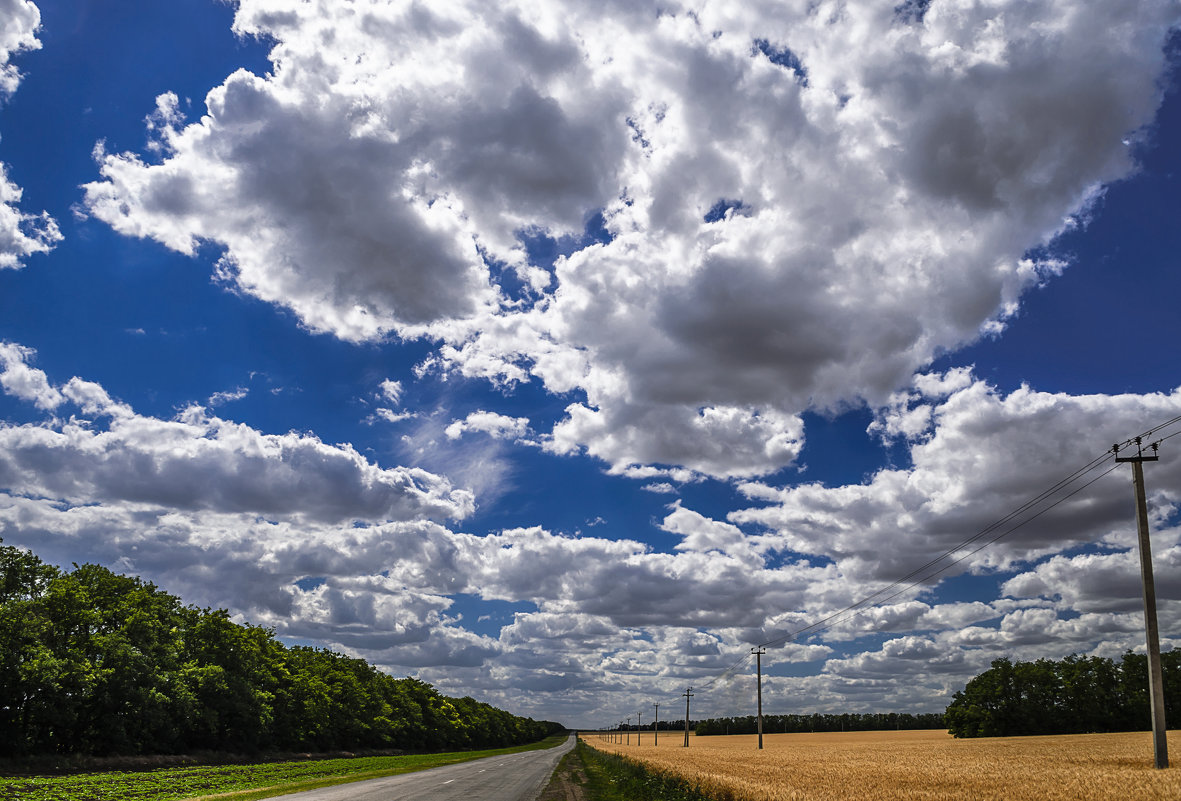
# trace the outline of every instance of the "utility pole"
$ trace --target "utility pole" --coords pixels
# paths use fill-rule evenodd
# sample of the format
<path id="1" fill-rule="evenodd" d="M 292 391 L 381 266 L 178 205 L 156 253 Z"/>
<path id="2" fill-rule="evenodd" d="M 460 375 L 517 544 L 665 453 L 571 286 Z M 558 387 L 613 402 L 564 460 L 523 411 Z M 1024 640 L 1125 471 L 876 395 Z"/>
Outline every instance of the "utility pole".
<path id="1" fill-rule="evenodd" d="M 761 682 L 761 656 L 766 653 L 766 649 L 762 646 L 751 649 L 751 653 L 756 655 L 757 663 L 757 704 L 758 726 L 758 749 L 763 750 L 763 724 L 762 705 Z"/>
<path id="2" fill-rule="evenodd" d="M 1135 437 L 1137 456 L 1119 457 L 1119 445 L 1115 445 L 1112 450 L 1118 462 L 1132 463 L 1138 535 L 1138 544 L 1142 578 L 1147 651 L 1155 764 L 1156 769 L 1168 768 L 1165 712 L 1155 590 L 1152 565 L 1152 555 L 1147 513 L 1146 495 L 1142 464 L 1146 461 L 1158 461 L 1158 443 L 1151 443 L 1152 455 L 1145 455 L 1141 446 L 1141 437 Z"/>
<path id="3" fill-rule="evenodd" d="M 626 730 L 626 739 L 625 744 L 630 745 L 630 733 L 631 729 L 630 725 L 631 717 L 629 716 L 626 722 L 627 727 Z"/>
<path id="4" fill-rule="evenodd" d="M 643 713 L 638 712 L 636 717 L 637 721 L 637 745 L 640 745 L 642 729 L 641 722 L 641 714 Z"/>
<path id="5" fill-rule="evenodd" d="M 659 703 L 652 703 L 655 708 L 654 717 L 653 727 L 654 725 L 654 746 L 658 746 L 658 717 Z"/>
<path id="6" fill-rule="evenodd" d="M 692 687 L 688 687 L 686 691 L 683 695 L 686 699 L 686 710 L 684 734 L 684 742 L 683 747 L 689 747 L 689 710 L 690 698 L 694 695 L 691 691 Z"/>

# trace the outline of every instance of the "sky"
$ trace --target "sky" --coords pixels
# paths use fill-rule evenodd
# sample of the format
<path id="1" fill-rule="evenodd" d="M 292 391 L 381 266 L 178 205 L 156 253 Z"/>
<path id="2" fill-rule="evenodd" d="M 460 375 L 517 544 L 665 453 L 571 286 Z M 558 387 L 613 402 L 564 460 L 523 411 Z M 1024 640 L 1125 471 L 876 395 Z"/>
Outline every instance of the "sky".
<path id="1" fill-rule="evenodd" d="M 273 631 L 286 643 L 328 647 L 524 715 L 590 728 L 678 707 L 692 685 L 694 718 L 754 714 L 754 647 L 762 646 L 766 713 L 936 711 L 991 661 L 1144 650 L 1131 471 L 1104 452 L 1138 434 L 1160 443 L 1159 461 L 1145 464 L 1163 649 L 1181 640 L 1181 403 L 1178 210 L 1181 206 L 1181 2 L 982 0 L 680 2 L 283 0 L 0 0 L 0 538 L 58 565 L 95 562 Z"/>

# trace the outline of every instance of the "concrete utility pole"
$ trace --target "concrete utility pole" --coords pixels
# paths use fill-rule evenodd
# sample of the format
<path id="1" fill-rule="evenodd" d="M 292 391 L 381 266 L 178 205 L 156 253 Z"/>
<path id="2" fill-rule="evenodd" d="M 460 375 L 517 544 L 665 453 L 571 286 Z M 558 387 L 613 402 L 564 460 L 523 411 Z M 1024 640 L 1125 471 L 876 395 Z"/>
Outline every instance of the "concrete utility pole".
<path id="1" fill-rule="evenodd" d="M 683 747 L 689 747 L 689 709 L 690 699 L 692 696 L 691 687 L 689 687 L 683 695 L 686 699 L 686 710 L 684 734 L 684 742 Z"/>
<path id="2" fill-rule="evenodd" d="M 751 653 L 756 655 L 757 663 L 757 700 L 758 730 L 758 749 L 763 750 L 763 724 L 762 705 L 761 682 L 761 656 L 766 653 L 766 648 L 760 647 L 751 649 Z"/>
<path id="3" fill-rule="evenodd" d="M 637 729 L 636 727 L 637 735 L 637 745 L 640 745 L 642 728 L 641 723 L 641 713 L 637 713 L 637 718 L 636 716 L 637 724 Z"/>
<path id="4" fill-rule="evenodd" d="M 1142 463 L 1146 461 L 1158 461 L 1158 443 L 1151 443 L 1152 455 L 1144 455 L 1140 436 L 1134 439 L 1137 450 L 1137 456 L 1119 457 L 1119 445 L 1112 446 L 1118 462 L 1132 463 L 1138 535 L 1138 545 L 1142 578 L 1150 695 L 1155 764 L 1156 769 L 1168 768 L 1165 712 L 1155 590 L 1152 563 L 1152 555 L 1148 523 L 1145 486 Z"/>
<path id="5" fill-rule="evenodd" d="M 631 724 L 630 726 L 631 717 L 629 716 L 626 722 L 627 727 L 626 730 L 626 739 L 625 744 L 630 746 L 630 738 Z"/>
<path id="6" fill-rule="evenodd" d="M 659 703 L 652 703 L 655 709 L 653 727 L 654 725 L 654 746 L 658 746 L 658 717 Z"/>

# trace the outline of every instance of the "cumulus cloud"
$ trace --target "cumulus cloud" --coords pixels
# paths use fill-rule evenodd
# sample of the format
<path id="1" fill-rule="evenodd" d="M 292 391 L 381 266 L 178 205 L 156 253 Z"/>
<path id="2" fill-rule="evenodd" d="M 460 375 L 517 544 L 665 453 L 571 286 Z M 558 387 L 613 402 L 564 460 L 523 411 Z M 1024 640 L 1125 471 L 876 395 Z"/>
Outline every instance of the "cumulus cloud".
<path id="1" fill-rule="evenodd" d="M 675 546 L 675 550 L 706 552 L 714 551 L 731 555 L 753 566 L 761 567 L 764 562 L 756 551 L 754 545 L 738 527 L 731 524 L 710 519 L 698 513 L 683 507 L 679 501 L 672 505 L 671 511 L 660 524 L 661 530 L 681 536 L 683 540 Z"/>
<path id="2" fill-rule="evenodd" d="M 12 55 L 21 51 L 38 49 L 41 45 L 35 34 L 40 25 L 40 12 L 36 5 L 29 0 L 1 0 L 0 5 L 0 64 L 0 99 L 10 96 L 18 87 L 20 80 L 20 74 L 16 66 L 9 61 Z"/>
<path id="3" fill-rule="evenodd" d="M 381 468 L 347 445 L 329 445 L 308 434 L 267 434 L 192 407 L 169 421 L 144 416 L 84 379 L 55 386 L 19 345 L 1 347 L 3 391 L 47 414 L 43 422 L 0 426 L 0 532 L 47 553 L 124 565 L 196 601 L 226 606 L 289 637 L 310 638 L 490 699 L 591 710 L 599 692 L 634 698 L 729 668 L 736 652 L 815 623 L 982 528 L 1109 444 L 1180 412 L 1181 395 L 1067 396 L 1024 388 L 1006 395 L 963 370 L 913 377 L 934 355 L 1003 329 L 1027 290 L 1068 268 L 1056 258 L 1029 258 L 1135 167 L 1126 142 L 1154 118 L 1176 4 L 942 0 L 909 14 L 869 0 L 792 4 L 512 2 L 431 4 L 238 1 L 235 31 L 274 43 L 268 75 L 235 72 L 208 93 L 203 114 L 186 121 L 172 92 L 146 112 L 150 155 L 96 151 L 100 177 L 85 188 L 87 210 L 125 235 L 150 238 L 181 254 L 215 246 L 219 281 L 293 312 L 304 326 L 353 342 L 422 337 L 435 347 L 415 371 L 508 384 L 535 380 L 567 407 L 553 427 L 488 409 L 454 420 L 446 410 L 406 412 L 402 383 L 388 378 L 372 390 L 373 419 L 416 422 L 400 441 L 409 467 Z M 997 573 L 997 598 L 940 604 L 928 582 L 819 636 L 778 647 L 768 661 L 826 662 L 821 676 L 771 681 L 772 696 L 845 709 L 925 706 L 999 655 L 1133 646 L 1128 483 L 1113 476 L 958 569 Z M 658 522 L 671 552 L 657 552 L 604 523 L 599 538 L 526 527 L 477 536 L 428 521 L 466 516 L 513 480 L 505 450 L 522 441 L 561 455 L 585 454 L 663 494 L 706 475 L 738 481 L 750 504 L 722 521 L 676 502 Z M 802 413 L 866 403 L 876 411 L 871 434 L 909 451 L 910 465 L 878 471 L 862 485 L 784 487 L 766 477 L 796 461 L 806 441 Z M 451 611 L 454 595 L 533 604 L 493 637 L 468 630 Z M 1152 503 L 1159 523 L 1173 513 L 1180 460 L 1154 465 Z M 1159 540 L 1161 586 L 1177 581 L 1176 537 Z M 0 179 L 0 230 L 18 199 Z M 535 256 L 538 240 L 560 242 L 556 261 Z"/>
<path id="4" fill-rule="evenodd" d="M 12 343 L 0 342 L 0 365 L 3 369 L 0 373 L 0 385 L 7 394 L 25 401 L 31 402 L 38 408 L 44 410 L 53 410 L 64 401 L 64 397 L 60 391 L 51 385 L 46 374 L 39 369 L 31 367 L 28 362 L 36 355 L 31 349 Z"/>
<path id="5" fill-rule="evenodd" d="M 185 125 L 165 101 L 151 119 L 163 160 L 152 165 L 131 154 L 98 153 L 102 179 L 86 186 L 87 207 L 117 229 L 190 254 L 202 240 L 224 248 L 219 274 L 241 290 L 293 310 L 306 325 L 349 340 L 428 335 L 441 343 L 428 365 L 497 381 L 539 380 L 550 392 L 582 394 L 553 431 L 551 447 L 562 454 L 582 450 L 623 472 L 636 465 L 666 465 L 722 477 L 757 477 L 792 463 L 802 446 L 801 411 L 885 399 L 936 353 L 1001 329 L 1027 288 L 1062 270 L 1061 261 L 1024 258 L 1085 210 L 1102 186 L 1134 169 L 1125 140 L 1151 121 L 1159 101 L 1164 41 L 1179 15 L 1167 0 L 1101 7 L 1064 0 L 989 3 L 948 0 L 911 15 L 871 1 L 778 6 L 713 4 L 457 3 L 440 6 L 313 2 L 292 9 L 277 0 L 241 0 L 234 30 L 274 40 L 270 75 L 236 72 L 209 92 L 203 117 Z M 553 265 L 531 262 L 527 242 L 534 236 L 562 238 L 574 247 Z M 603 230 L 584 235 L 597 214 Z"/>
<path id="6" fill-rule="evenodd" d="M 94 462 L 72 457 L 66 488 L 45 492 L 49 480 L 31 469 L 0 497 L 0 534 L 9 543 L 33 543 L 45 557 L 119 564 L 197 602 L 218 605 L 287 636 L 337 646 L 400 674 L 410 672 L 448 688 L 511 704 L 513 708 L 582 714 L 605 698 L 646 703 L 681 683 L 713 682 L 703 708 L 730 715 L 726 705 L 748 703 L 747 669 L 733 661 L 759 643 L 775 640 L 764 665 L 824 662 L 819 676 L 779 676 L 768 684 L 766 701 L 818 709 L 938 709 L 955 689 L 999 655 L 1028 658 L 1077 652 L 1115 655 L 1140 643 L 1128 486 L 1120 480 L 1111 489 L 1129 507 L 1106 518 L 1103 509 L 1113 501 L 1097 483 L 1086 511 L 1098 521 L 1080 534 L 1050 520 L 1035 542 L 1067 542 L 1109 528 L 1095 554 L 1063 555 L 1034 563 L 1013 563 L 998 578 L 997 597 L 947 603 L 920 597 L 924 589 L 792 641 L 779 639 L 850 605 L 881 583 L 856 557 L 918 547 L 906 537 L 936 542 L 947 520 L 932 509 L 903 509 L 908 497 L 892 496 L 876 483 L 833 491 L 823 506 L 780 491 L 779 505 L 765 509 L 798 516 L 756 537 L 675 502 L 659 525 L 680 540 L 668 553 L 628 539 L 566 535 L 536 527 L 479 535 L 449 529 L 418 514 L 368 525 L 310 509 L 314 494 L 288 516 L 261 513 L 256 506 L 152 500 L 114 489 L 95 478 Z M 930 454 L 970 430 L 981 439 L 967 496 L 997 489 L 1006 442 L 1032 454 L 1031 433 L 1044 427 L 1040 447 L 1053 440 L 1055 415 L 1063 431 L 1090 415 L 1158 413 L 1177 401 L 1172 395 L 1098 400 L 1019 391 L 1005 396 L 975 381 L 947 383 L 916 381 L 938 396 L 912 401 L 932 403 L 936 429 L 915 441 L 914 483 L 930 488 L 934 505 L 952 486 L 935 482 Z M 39 425 L 54 436 L 78 428 L 63 445 L 69 453 L 115 443 L 141 461 L 165 459 L 144 442 L 182 452 L 200 438 L 225 461 L 245 461 L 240 444 L 286 452 L 267 436 L 236 426 L 234 445 L 226 441 L 226 422 L 193 412 L 173 421 L 146 421 L 95 384 L 74 380 L 59 390 L 58 415 L 73 404 L 95 420 Z M 473 632 L 451 609 L 458 595 L 490 602 L 528 603 L 495 636 Z M 1177 528 L 1163 527 L 1156 534 L 1163 619 L 1178 612 L 1167 589 L 1181 586 Z M 13 383 L 30 403 L 51 384 L 26 365 L 31 353 L 10 347 L 7 371 L 22 364 L 35 375 Z M 861 529 L 859 551 L 849 556 L 853 535 L 831 525 L 855 513 L 882 517 L 879 529 Z M 302 437 L 282 447 L 310 449 L 332 465 L 344 453 Z M 27 459 L 10 432 L 0 429 L 8 459 Z M 1175 462 L 1161 460 L 1161 486 L 1171 486 Z M 793 529 L 809 550 L 784 545 Z M 1153 504 L 1159 515 L 1170 496 L 1157 492 Z M 0 486 L 9 487 L 17 470 L 6 470 Z M 814 527 L 800 534 L 804 511 Z M 974 507 L 960 522 L 986 512 Z"/>
<path id="7" fill-rule="evenodd" d="M 1086 613 L 1101 611 L 1129 611 L 1139 609 L 1141 602 L 1140 562 L 1138 548 L 1128 541 L 1131 537 L 1109 537 L 1104 544 L 1110 549 L 1103 552 L 1071 555 L 1059 554 L 1007 580 L 1002 587 L 1004 594 L 1019 598 L 1049 598 L 1065 609 Z M 1173 526 L 1151 532 L 1154 570 L 1158 595 L 1165 600 L 1181 598 L 1181 531 Z"/>
<path id="8" fill-rule="evenodd" d="M 597 85 L 569 30 L 542 31 L 525 21 L 522 9 L 478 4 L 427 8 L 367 2 L 352 7 L 317 1 L 294 10 L 269 0 L 240 2 L 234 28 L 238 33 L 274 37 L 273 72 L 264 78 L 239 70 L 207 95 L 207 115 L 185 128 L 174 118 L 155 123 L 165 158 L 162 164 L 146 164 L 132 154 L 98 154 L 104 180 L 87 186 L 87 203 L 93 213 L 125 234 L 151 237 L 180 252 L 192 253 L 198 241 L 214 241 L 226 248 L 220 271 L 226 280 L 258 297 L 293 309 L 307 325 L 352 340 L 419 331 L 441 321 L 469 319 L 497 303 L 485 260 L 522 265 L 523 251 L 513 232 L 531 224 L 558 231 L 580 229 L 586 210 L 610 201 L 620 179 L 609 169 L 628 145 L 625 127 L 604 124 L 601 115 L 623 116 L 611 84 Z"/>
<path id="9" fill-rule="evenodd" d="M 792 551 L 835 558 L 847 574 L 892 581 L 988 527 L 1117 443 L 1181 413 L 1181 391 L 1144 395 L 1072 395 L 1040 392 L 1025 386 L 1005 396 L 981 380 L 968 381 L 959 373 L 940 381 L 920 376 L 911 395 L 887 408 L 870 430 L 909 435 L 912 467 L 881 469 L 863 484 L 832 487 L 808 484 L 780 489 L 753 482 L 740 487 L 750 498 L 771 503 L 730 513 L 731 523 L 761 525 L 771 534 L 767 542 Z M 966 559 L 950 573 L 1005 567 L 1128 530 L 1133 513 L 1128 476 L 1119 472 L 1096 483 L 1006 539 L 970 558 L 965 548 L 954 555 Z M 1173 488 L 1181 477 L 1181 459 L 1168 454 L 1156 466 L 1153 503 L 1159 514 L 1169 514 L 1181 499 Z M 898 422 L 912 419 L 921 407 L 925 429 Z"/>
<path id="10" fill-rule="evenodd" d="M 514 439 L 519 440 L 527 436 L 529 429 L 529 419 L 521 417 L 515 418 L 488 411 L 478 411 L 470 414 L 462 420 L 455 420 L 443 430 L 448 439 L 458 439 L 470 432 L 480 432 L 498 439 Z"/>
<path id="11" fill-rule="evenodd" d="M 46 212 L 30 213 L 18 209 L 24 191 L 9 179 L 6 165 L 0 162 L 0 268 L 20 268 L 25 258 L 31 255 L 50 251 L 62 238 L 57 222 Z M 17 67 L 9 61 L 18 52 L 38 49 L 41 45 L 35 34 L 40 25 L 40 11 L 31 0 L 0 0 L 0 101 L 5 100 L 16 91 L 21 77 Z"/>
<path id="12" fill-rule="evenodd" d="M 127 405 L 112 399 L 100 385 L 74 377 L 61 388 L 52 387 L 44 373 L 27 365 L 31 350 L 9 344 L 0 349 L 0 384 L 8 394 L 54 410 L 68 401 L 84 414 L 22 425 L 0 424 L 0 485 L 15 495 L 56 499 L 71 504 L 127 502 L 170 509 L 252 513 L 269 517 L 298 520 L 385 522 L 423 517 L 460 518 L 470 513 L 474 503 L 470 492 L 453 488 L 445 478 L 413 468 L 382 468 L 368 461 L 350 445 L 329 445 L 307 434 L 270 435 L 211 415 L 201 407 L 190 407 L 170 421 L 139 415 Z"/>

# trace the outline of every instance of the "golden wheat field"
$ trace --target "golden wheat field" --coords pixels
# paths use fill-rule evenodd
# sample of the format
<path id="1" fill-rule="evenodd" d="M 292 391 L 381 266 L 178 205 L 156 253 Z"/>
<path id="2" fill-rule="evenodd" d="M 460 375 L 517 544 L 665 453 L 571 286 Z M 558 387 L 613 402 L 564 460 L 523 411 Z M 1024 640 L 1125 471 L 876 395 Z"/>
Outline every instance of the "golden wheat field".
<path id="1" fill-rule="evenodd" d="M 581 735 L 588 744 L 607 752 L 623 754 L 650 767 L 687 778 L 718 797 L 757 801 L 830 801 L 885 799 L 908 801 L 935 799 L 1003 799 L 1007 801 L 1096 801 L 1154 799 L 1181 800 L 1181 732 L 1168 732 L 1172 769 L 1154 770 L 1150 733 L 1142 733 L 967 739 L 958 740 L 941 731 L 868 732 L 764 735 L 764 750 L 758 751 L 755 735 L 690 737 L 690 748 L 683 748 L 683 734 L 663 733 L 656 748 L 649 730 L 637 747 L 634 731 L 629 745 L 613 744 L 592 733 Z"/>

